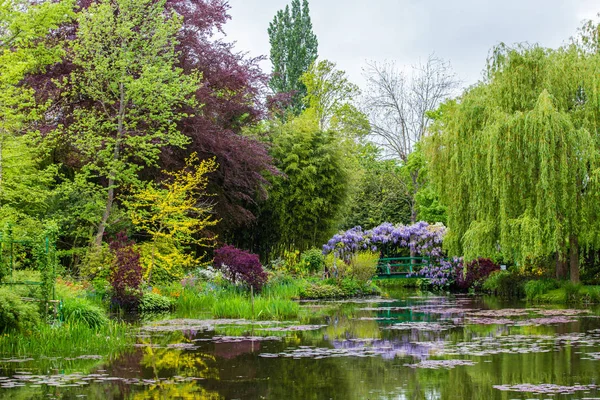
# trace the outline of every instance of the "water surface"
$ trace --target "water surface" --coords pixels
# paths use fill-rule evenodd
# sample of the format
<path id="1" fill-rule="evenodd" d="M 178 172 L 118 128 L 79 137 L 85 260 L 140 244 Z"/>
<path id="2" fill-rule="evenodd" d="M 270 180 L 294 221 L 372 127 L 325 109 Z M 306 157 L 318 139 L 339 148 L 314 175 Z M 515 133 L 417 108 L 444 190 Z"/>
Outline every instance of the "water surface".
<path id="1" fill-rule="evenodd" d="M 203 319 L 201 312 L 181 318 L 168 317 L 145 323 L 133 332 L 137 337 L 137 344 L 127 352 L 111 359 L 88 354 L 66 357 L 59 355 L 31 355 L 17 359 L 0 354 L 0 399 L 60 398 L 145 399 L 179 398 L 184 399 L 545 399 L 600 399 L 600 351 L 600 313 L 597 308 L 577 309 L 509 303 L 490 297 L 433 296 L 411 291 L 397 291 L 387 297 L 334 302 L 304 302 L 308 316 L 301 321 L 261 322 Z"/>

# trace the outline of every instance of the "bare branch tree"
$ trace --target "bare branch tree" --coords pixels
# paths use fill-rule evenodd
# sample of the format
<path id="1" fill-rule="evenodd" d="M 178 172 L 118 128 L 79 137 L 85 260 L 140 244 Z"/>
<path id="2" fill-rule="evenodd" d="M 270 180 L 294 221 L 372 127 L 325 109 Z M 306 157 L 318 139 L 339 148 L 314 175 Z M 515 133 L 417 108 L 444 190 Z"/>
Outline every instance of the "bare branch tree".
<path id="1" fill-rule="evenodd" d="M 453 95 L 460 85 L 451 69 L 450 64 L 434 55 L 430 55 L 426 63 L 413 66 L 412 73 L 408 75 L 396 67 L 395 63 L 383 63 L 369 62 L 363 71 L 367 84 L 364 105 L 370 121 L 372 140 L 383 148 L 386 156 L 397 159 L 401 164 L 406 165 L 415 145 L 425 136 L 431 120 L 427 112 L 434 110 L 446 99 Z M 411 222 L 416 222 L 417 212 L 415 196 L 422 185 L 419 175 L 419 168 L 409 168 L 409 178 L 402 183 L 411 209 Z"/>
<path id="2" fill-rule="evenodd" d="M 367 89 L 365 97 L 365 105 L 371 124 L 373 140 L 386 149 L 388 155 L 406 162 L 415 145 L 425 134 L 430 122 L 427 112 L 436 109 L 442 101 L 451 96 L 459 86 L 459 82 L 450 67 L 449 63 L 431 54 L 426 63 L 413 66 L 412 74 L 408 75 L 403 72 L 393 63 L 384 63 L 368 62 L 363 72 L 367 82 Z"/>

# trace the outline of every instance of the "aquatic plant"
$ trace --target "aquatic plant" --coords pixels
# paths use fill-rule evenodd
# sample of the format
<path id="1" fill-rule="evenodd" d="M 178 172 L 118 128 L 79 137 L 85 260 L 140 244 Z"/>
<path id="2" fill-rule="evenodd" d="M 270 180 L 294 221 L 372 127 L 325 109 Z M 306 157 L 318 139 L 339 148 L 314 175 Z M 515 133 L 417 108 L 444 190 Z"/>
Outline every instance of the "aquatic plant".
<path id="1" fill-rule="evenodd" d="M 0 354 L 18 357 L 42 354 L 46 356 L 74 356 L 94 354 L 102 355 L 113 354 L 130 347 L 135 341 L 135 337 L 132 333 L 134 326 L 120 322 L 110 321 L 97 329 L 92 329 L 85 323 L 76 321 L 71 323 L 64 323 L 55 325 L 47 324 L 38 324 L 33 331 L 25 333 L 16 333 L 0 336 Z"/>

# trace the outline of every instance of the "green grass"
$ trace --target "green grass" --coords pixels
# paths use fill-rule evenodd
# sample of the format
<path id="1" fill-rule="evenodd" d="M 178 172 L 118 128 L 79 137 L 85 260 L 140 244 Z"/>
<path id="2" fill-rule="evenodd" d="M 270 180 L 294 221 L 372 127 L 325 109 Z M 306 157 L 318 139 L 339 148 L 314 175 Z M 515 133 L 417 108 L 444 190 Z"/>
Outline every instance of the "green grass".
<path id="1" fill-rule="evenodd" d="M 261 293 L 254 295 L 254 309 L 250 293 L 231 287 L 218 287 L 207 285 L 200 288 L 187 288 L 183 290 L 175 301 L 175 307 L 177 314 L 186 316 L 201 314 L 216 318 L 237 318 L 267 320 L 289 319 L 297 317 L 299 312 L 299 306 L 293 299 L 298 298 L 299 287 L 294 284 L 276 284 L 266 286 Z"/>
<path id="2" fill-rule="evenodd" d="M 565 282 L 558 288 L 549 290 L 546 292 L 536 297 L 541 302 L 555 304 L 600 304 L 600 286 L 586 286 L 579 284 L 573 284 L 570 282 Z"/>
<path id="3" fill-rule="evenodd" d="M 120 322 L 110 321 L 98 329 L 92 329 L 85 323 L 65 323 L 58 325 L 40 324 L 32 331 L 21 333 L 8 333 L 0 336 L 0 355 L 5 356 L 15 357 L 36 355 L 70 357 L 82 355 L 106 355 L 120 352 L 135 343 L 134 326 Z"/>
<path id="4" fill-rule="evenodd" d="M 211 311 L 213 316 L 217 318 L 236 318 L 266 320 L 279 320 L 295 318 L 299 315 L 299 304 L 291 300 L 273 297 L 256 296 L 253 303 L 249 296 L 239 295 L 233 295 L 221 298 L 218 302 L 214 303 Z"/>
<path id="5" fill-rule="evenodd" d="M 426 280 L 423 278 L 413 277 L 408 278 L 383 278 L 375 279 L 374 282 L 376 285 L 382 288 L 420 288 L 426 285 Z"/>

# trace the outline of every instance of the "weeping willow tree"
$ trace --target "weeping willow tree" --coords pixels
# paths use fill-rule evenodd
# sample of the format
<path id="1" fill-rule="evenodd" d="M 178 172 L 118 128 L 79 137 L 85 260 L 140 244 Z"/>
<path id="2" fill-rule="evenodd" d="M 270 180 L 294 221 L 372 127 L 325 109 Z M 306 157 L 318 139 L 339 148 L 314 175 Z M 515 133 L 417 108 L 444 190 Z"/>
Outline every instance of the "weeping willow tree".
<path id="1" fill-rule="evenodd" d="M 521 265 L 555 259 L 557 277 L 566 278 L 569 263 L 571 281 L 579 281 L 579 246 L 598 246 L 600 242 L 599 210 L 598 125 L 600 118 L 600 55 L 574 43 L 557 50 L 545 49 L 537 46 L 508 48 L 504 46 L 497 47 L 488 61 L 487 79 L 468 90 L 457 100 L 447 102 L 438 109 L 436 122 L 427 140 L 426 149 L 432 179 L 448 208 L 448 225 L 447 246 L 451 253 L 464 255 L 468 259 L 499 254 Z"/>

